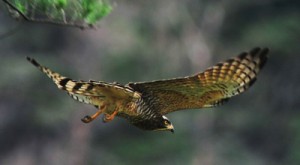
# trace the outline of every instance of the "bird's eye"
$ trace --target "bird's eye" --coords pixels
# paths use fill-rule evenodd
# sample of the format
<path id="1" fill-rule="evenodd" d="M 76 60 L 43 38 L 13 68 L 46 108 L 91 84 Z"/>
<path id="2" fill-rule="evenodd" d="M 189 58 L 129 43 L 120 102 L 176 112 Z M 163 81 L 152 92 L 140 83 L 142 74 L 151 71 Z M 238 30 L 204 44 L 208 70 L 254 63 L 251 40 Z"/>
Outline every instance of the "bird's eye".
<path id="1" fill-rule="evenodd" d="M 170 122 L 166 120 L 164 121 L 165 125 L 168 125 L 169 123 Z"/>

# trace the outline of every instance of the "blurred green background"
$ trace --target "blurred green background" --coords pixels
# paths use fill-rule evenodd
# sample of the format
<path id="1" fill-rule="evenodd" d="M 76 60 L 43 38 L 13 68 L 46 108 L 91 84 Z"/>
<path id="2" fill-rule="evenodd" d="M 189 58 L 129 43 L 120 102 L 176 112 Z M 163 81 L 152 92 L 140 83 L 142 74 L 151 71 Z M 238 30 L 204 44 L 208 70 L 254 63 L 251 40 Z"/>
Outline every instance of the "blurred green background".
<path id="1" fill-rule="evenodd" d="M 149 1 L 129 0 L 115 0 L 113 13 L 101 20 L 98 30 L 83 30 L 72 28 L 29 23 L 20 23 L 9 17 L 2 2 L 0 17 L 0 34 L 9 34 L 0 38 L 0 164 L 6 165 L 58 165 L 62 164 L 77 165 L 119 164 L 123 165 L 136 164 L 154 164 L 233 165 L 300 164 L 300 63 L 300 1 L 286 0 L 219 1 L 215 0 L 153 0 Z M 86 80 L 92 79 L 113 82 L 145 81 L 185 76 L 196 73 L 218 62 L 236 55 L 243 51 L 247 51 L 256 46 L 271 48 L 270 58 L 265 67 L 259 75 L 258 80 L 250 90 L 238 97 L 232 98 L 227 104 L 213 109 L 181 111 L 167 115 L 176 127 L 175 133 L 142 131 L 128 124 L 125 120 L 118 118 L 107 124 L 102 123 L 101 118 L 89 124 L 84 124 L 80 120 L 84 115 L 94 113 L 96 108 L 76 102 L 54 85 L 48 78 L 26 61 L 25 56 L 34 57 L 42 64 L 68 77 Z"/>

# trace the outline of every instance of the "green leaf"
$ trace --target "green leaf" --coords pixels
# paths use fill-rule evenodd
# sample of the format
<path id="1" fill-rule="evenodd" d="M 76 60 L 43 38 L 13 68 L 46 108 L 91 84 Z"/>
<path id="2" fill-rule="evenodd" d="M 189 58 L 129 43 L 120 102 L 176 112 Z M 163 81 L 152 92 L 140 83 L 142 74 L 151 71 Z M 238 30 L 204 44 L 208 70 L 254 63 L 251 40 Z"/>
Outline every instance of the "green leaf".
<path id="1" fill-rule="evenodd" d="M 112 11 L 112 7 L 107 3 L 102 1 L 96 0 L 83 0 L 82 3 L 83 11 L 83 15 L 82 15 L 85 20 L 88 24 L 93 24 L 95 23 L 102 18 L 107 15 Z"/>
<path id="2" fill-rule="evenodd" d="M 87 25 L 92 25 L 96 23 L 112 11 L 112 7 L 107 1 L 103 0 L 12 0 L 11 2 L 18 10 L 20 12 L 25 16 L 27 21 L 33 21 L 45 23 L 52 23 L 62 25 L 66 24 L 67 25 L 75 26 L 80 27 L 87 27 Z M 10 10 L 11 15 L 15 14 L 14 10 Z"/>
<path id="3" fill-rule="evenodd" d="M 64 9 L 67 5 L 68 4 L 67 0 L 48 0 L 51 2 L 52 6 L 53 6 L 57 9 Z"/>
<path id="4" fill-rule="evenodd" d="M 15 2 L 15 4 L 16 8 L 21 12 L 25 14 L 26 14 L 26 10 L 27 12 L 26 7 L 24 4 L 25 3 L 23 3 L 18 0 Z"/>

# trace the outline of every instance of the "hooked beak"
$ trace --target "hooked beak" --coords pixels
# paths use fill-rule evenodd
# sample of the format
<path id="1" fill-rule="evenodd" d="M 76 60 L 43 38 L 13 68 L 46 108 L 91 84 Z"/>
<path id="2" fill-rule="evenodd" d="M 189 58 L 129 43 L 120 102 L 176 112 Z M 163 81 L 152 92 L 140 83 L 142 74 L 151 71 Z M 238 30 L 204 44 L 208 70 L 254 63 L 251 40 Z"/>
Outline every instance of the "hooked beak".
<path id="1" fill-rule="evenodd" d="M 174 133 L 174 129 L 169 130 L 173 133 Z"/>
<path id="2" fill-rule="evenodd" d="M 174 132 L 174 128 L 172 124 L 168 126 L 167 129 L 171 131 L 173 134 Z"/>

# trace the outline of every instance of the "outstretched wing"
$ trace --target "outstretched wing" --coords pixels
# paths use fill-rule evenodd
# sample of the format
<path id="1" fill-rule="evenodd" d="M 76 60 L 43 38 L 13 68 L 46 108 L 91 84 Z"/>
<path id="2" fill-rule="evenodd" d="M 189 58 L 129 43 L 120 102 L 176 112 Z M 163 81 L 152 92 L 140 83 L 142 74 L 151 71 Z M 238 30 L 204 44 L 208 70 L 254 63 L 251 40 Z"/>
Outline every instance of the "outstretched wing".
<path id="1" fill-rule="evenodd" d="M 67 91 L 68 94 L 76 100 L 86 103 L 91 104 L 93 104 L 92 99 L 93 101 L 92 97 L 103 98 L 103 99 L 108 98 L 113 99 L 111 98 L 120 99 L 128 99 L 132 98 L 139 97 L 134 91 L 129 88 L 123 86 L 119 84 L 101 82 L 93 81 L 88 82 L 82 81 L 76 81 L 69 78 L 63 76 L 58 73 L 54 72 L 48 68 L 40 65 L 37 61 L 32 58 L 28 57 L 27 56 L 27 60 L 30 62 L 54 81 L 58 88 Z"/>
<path id="2" fill-rule="evenodd" d="M 193 109 L 207 107 L 212 107 L 221 104 L 226 101 L 231 97 L 240 94 L 249 88 L 255 81 L 257 75 L 267 60 L 268 49 L 255 48 L 250 51 L 242 53 L 236 57 L 221 63 L 219 63 L 203 72 L 189 77 L 166 80 L 162 80 L 150 82 L 134 83 L 129 83 L 128 86 L 141 93 L 142 93 L 142 98 L 157 110 L 160 114 L 166 114 L 177 110 L 186 109 Z"/>

